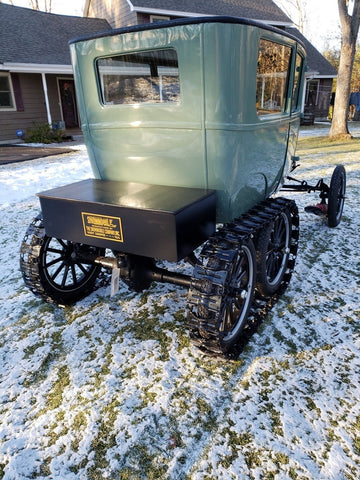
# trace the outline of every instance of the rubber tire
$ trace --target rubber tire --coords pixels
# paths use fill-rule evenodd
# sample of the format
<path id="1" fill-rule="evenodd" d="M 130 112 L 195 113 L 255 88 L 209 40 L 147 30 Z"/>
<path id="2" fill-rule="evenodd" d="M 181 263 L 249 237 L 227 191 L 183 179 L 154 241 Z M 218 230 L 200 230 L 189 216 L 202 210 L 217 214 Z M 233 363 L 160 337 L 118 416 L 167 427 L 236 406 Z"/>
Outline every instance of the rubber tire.
<path id="1" fill-rule="evenodd" d="M 334 170 L 332 175 L 329 189 L 328 200 L 328 223 L 329 227 L 334 228 L 340 223 L 344 206 L 346 187 L 346 172 L 344 166 L 338 165 Z"/>
<path id="2" fill-rule="evenodd" d="M 257 242 L 257 283 L 256 287 L 258 292 L 265 297 L 269 297 L 273 295 L 281 288 L 288 266 L 291 242 L 291 236 L 292 222 L 290 214 L 288 210 L 279 213 L 260 233 Z M 272 278 L 270 278 L 269 271 L 269 245 L 272 241 L 272 235 L 274 232 L 274 227 L 277 228 L 281 227 L 283 225 L 285 235 L 284 244 L 281 249 L 283 251 L 280 265 L 278 267 L 275 273 L 272 274 Z M 272 248 L 271 252 L 272 256 L 276 255 L 276 252 Z M 282 220 L 281 224 L 277 223 Z"/>
<path id="3" fill-rule="evenodd" d="M 245 256 L 245 260 L 247 264 L 249 278 L 248 279 L 246 288 L 247 292 L 245 303 L 242 308 L 238 319 L 231 332 L 224 333 L 221 339 L 221 346 L 224 353 L 231 352 L 236 345 L 241 340 L 242 334 L 247 322 L 251 307 L 253 303 L 256 281 L 256 251 L 252 240 L 248 240 L 241 245 L 242 254 L 234 264 L 232 273 L 230 271 L 228 281 L 231 281 L 237 269 L 241 262 L 241 258 Z M 224 320 L 224 316 L 230 313 L 229 308 L 232 310 L 236 302 L 235 297 L 231 294 L 235 289 L 228 283 L 225 287 L 222 300 L 221 312 L 218 325 L 220 326 Z"/>
<path id="4" fill-rule="evenodd" d="M 62 240 L 54 239 L 51 237 L 44 236 L 44 241 L 40 250 L 39 267 L 39 278 L 42 287 L 46 293 L 54 302 L 59 304 L 70 305 L 90 294 L 94 289 L 95 283 L 101 270 L 101 266 L 94 264 L 82 264 L 81 262 L 71 261 L 69 263 L 69 269 L 80 263 L 86 271 L 77 280 L 77 284 L 73 283 L 69 285 L 64 286 L 52 279 L 51 274 L 46 265 L 46 256 L 52 241 L 62 242 L 66 243 Z M 97 247 L 89 247 L 84 245 L 83 248 L 91 248 L 96 250 L 96 256 L 102 256 L 105 250 Z M 71 242 L 66 242 L 67 245 L 73 247 L 76 245 Z"/>

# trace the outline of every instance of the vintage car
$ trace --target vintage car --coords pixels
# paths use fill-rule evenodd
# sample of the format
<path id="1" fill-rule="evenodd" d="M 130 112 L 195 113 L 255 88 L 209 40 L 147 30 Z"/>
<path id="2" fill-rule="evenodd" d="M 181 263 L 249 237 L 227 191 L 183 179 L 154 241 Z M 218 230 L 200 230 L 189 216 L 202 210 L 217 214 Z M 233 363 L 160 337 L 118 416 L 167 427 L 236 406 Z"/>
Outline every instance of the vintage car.
<path id="1" fill-rule="evenodd" d="M 298 209 L 294 200 L 274 195 L 282 189 L 320 192 L 321 203 L 315 209 L 328 216 L 329 226 L 336 226 L 341 220 L 345 191 L 345 169 L 341 166 L 336 167 L 329 187 L 322 179 L 313 187 L 303 181 L 287 185 L 289 174 L 298 165 L 295 152 L 301 116 L 306 56 L 304 46 L 294 37 L 283 31 L 246 19 L 227 17 L 206 17 L 135 26 L 77 39 L 70 43 L 81 122 L 94 178 L 39 193 L 42 213 L 30 225 L 21 247 L 21 268 L 25 282 L 34 293 L 48 301 L 69 305 L 93 291 L 101 268 L 112 270 L 112 292 L 116 291 L 119 278 L 138 291 L 148 287 L 153 281 L 174 283 L 188 288 L 188 323 L 191 337 L 199 347 L 222 354 L 230 354 L 245 337 L 265 301 L 276 298 L 288 285 L 295 263 L 299 233 Z M 156 266 L 157 259 L 170 262 L 189 261 L 193 266 L 192 276 Z"/>

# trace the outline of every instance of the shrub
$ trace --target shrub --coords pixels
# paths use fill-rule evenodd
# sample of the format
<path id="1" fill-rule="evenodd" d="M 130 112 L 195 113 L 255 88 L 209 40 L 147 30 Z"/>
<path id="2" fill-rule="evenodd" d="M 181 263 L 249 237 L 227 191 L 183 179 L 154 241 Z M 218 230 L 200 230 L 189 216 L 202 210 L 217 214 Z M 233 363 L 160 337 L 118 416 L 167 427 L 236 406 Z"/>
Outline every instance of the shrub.
<path id="1" fill-rule="evenodd" d="M 27 130 L 25 140 L 28 143 L 42 143 L 46 144 L 63 142 L 67 138 L 63 130 L 59 129 L 52 128 L 49 124 L 45 123 L 46 124 L 41 124 L 35 125 Z"/>

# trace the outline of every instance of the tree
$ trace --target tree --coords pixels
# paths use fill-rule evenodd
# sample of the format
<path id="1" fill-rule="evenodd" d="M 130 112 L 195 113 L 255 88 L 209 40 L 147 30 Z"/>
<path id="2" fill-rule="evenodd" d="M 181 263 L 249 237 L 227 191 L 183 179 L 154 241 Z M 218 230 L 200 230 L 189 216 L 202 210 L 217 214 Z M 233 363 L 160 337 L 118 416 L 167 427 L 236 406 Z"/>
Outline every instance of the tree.
<path id="1" fill-rule="evenodd" d="M 300 32 L 304 33 L 305 26 L 307 22 L 307 0 L 277 0 L 276 2 L 279 6 L 285 12 L 287 16 L 291 18 L 292 20 L 297 26 Z"/>
<path id="2" fill-rule="evenodd" d="M 34 10 L 41 11 L 39 10 L 44 11 L 48 13 L 51 13 L 52 9 L 52 0 L 45 0 L 42 2 L 38 0 L 28 0 L 28 3 L 30 7 Z M 7 0 L 8 4 L 14 5 L 14 1 L 12 0 Z M 17 2 L 15 0 L 15 6 Z M 3 0 L 0 0 L 0 4 L 1 2 Z"/>
<path id="3" fill-rule="evenodd" d="M 360 22 L 360 0 L 338 0 L 338 4 L 341 28 L 341 47 L 334 108 L 331 128 L 329 135 L 331 137 L 346 136 L 350 137 L 348 126 L 348 119 L 349 101 L 351 86 L 351 80 L 354 62 L 356 48 L 356 44 Z"/>
<path id="4" fill-rule="evenodd" d="M 357 91 L 360 87 L 360 47 L 359 43 L 357 43 L 354 60 L 351 82 L 351 92 Z"/>

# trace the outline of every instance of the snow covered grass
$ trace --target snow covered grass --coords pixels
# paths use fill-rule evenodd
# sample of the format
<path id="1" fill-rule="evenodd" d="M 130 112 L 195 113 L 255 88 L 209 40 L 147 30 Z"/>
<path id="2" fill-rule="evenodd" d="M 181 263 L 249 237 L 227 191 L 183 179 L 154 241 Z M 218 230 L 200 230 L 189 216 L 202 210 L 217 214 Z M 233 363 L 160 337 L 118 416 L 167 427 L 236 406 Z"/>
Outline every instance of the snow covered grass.
<path id="1" fill-rule="evenodd" d="M 141 294 L 132 293 L 124 285 L 115 297 L 109 298 L 109 286 L 105 285 L 73 307 L 62 308 L 44 303 L 32 295 L 24 286 L 19 269 L 19 249 L 25 230 L 39 209 L 36 192 L 91 176 L 86 150 L 0 167 L 2 217 L 0 227 L 1 269 L 0 292 L 0 478 L 7 480 L 37 479 L 86 480 L 108 479 L 133 480 L 297 479 L 356 480 L 360 477 L 360 389 L 359 224 L 360 142 L 356 140 L 349 145 L 331 145 L 312 138 L 302 138 L 300 142 L 301 165 L 296 175 L 309 181 L 330 177 L 335 164 L 344 163 L 347 169 L 347 199 L 342 223 L 335 229 L 329 229 L 322 219 L 303 212 L 304 206 L 317 200 L 316 195 L 295 194 L 301 214 L 300 246 L 296 270 L 289 287 L 237 360 L 233 361 L 206 356 L 189 343 L 186 325 L 186 290 L 168 285 L 155 285 Z"/>

